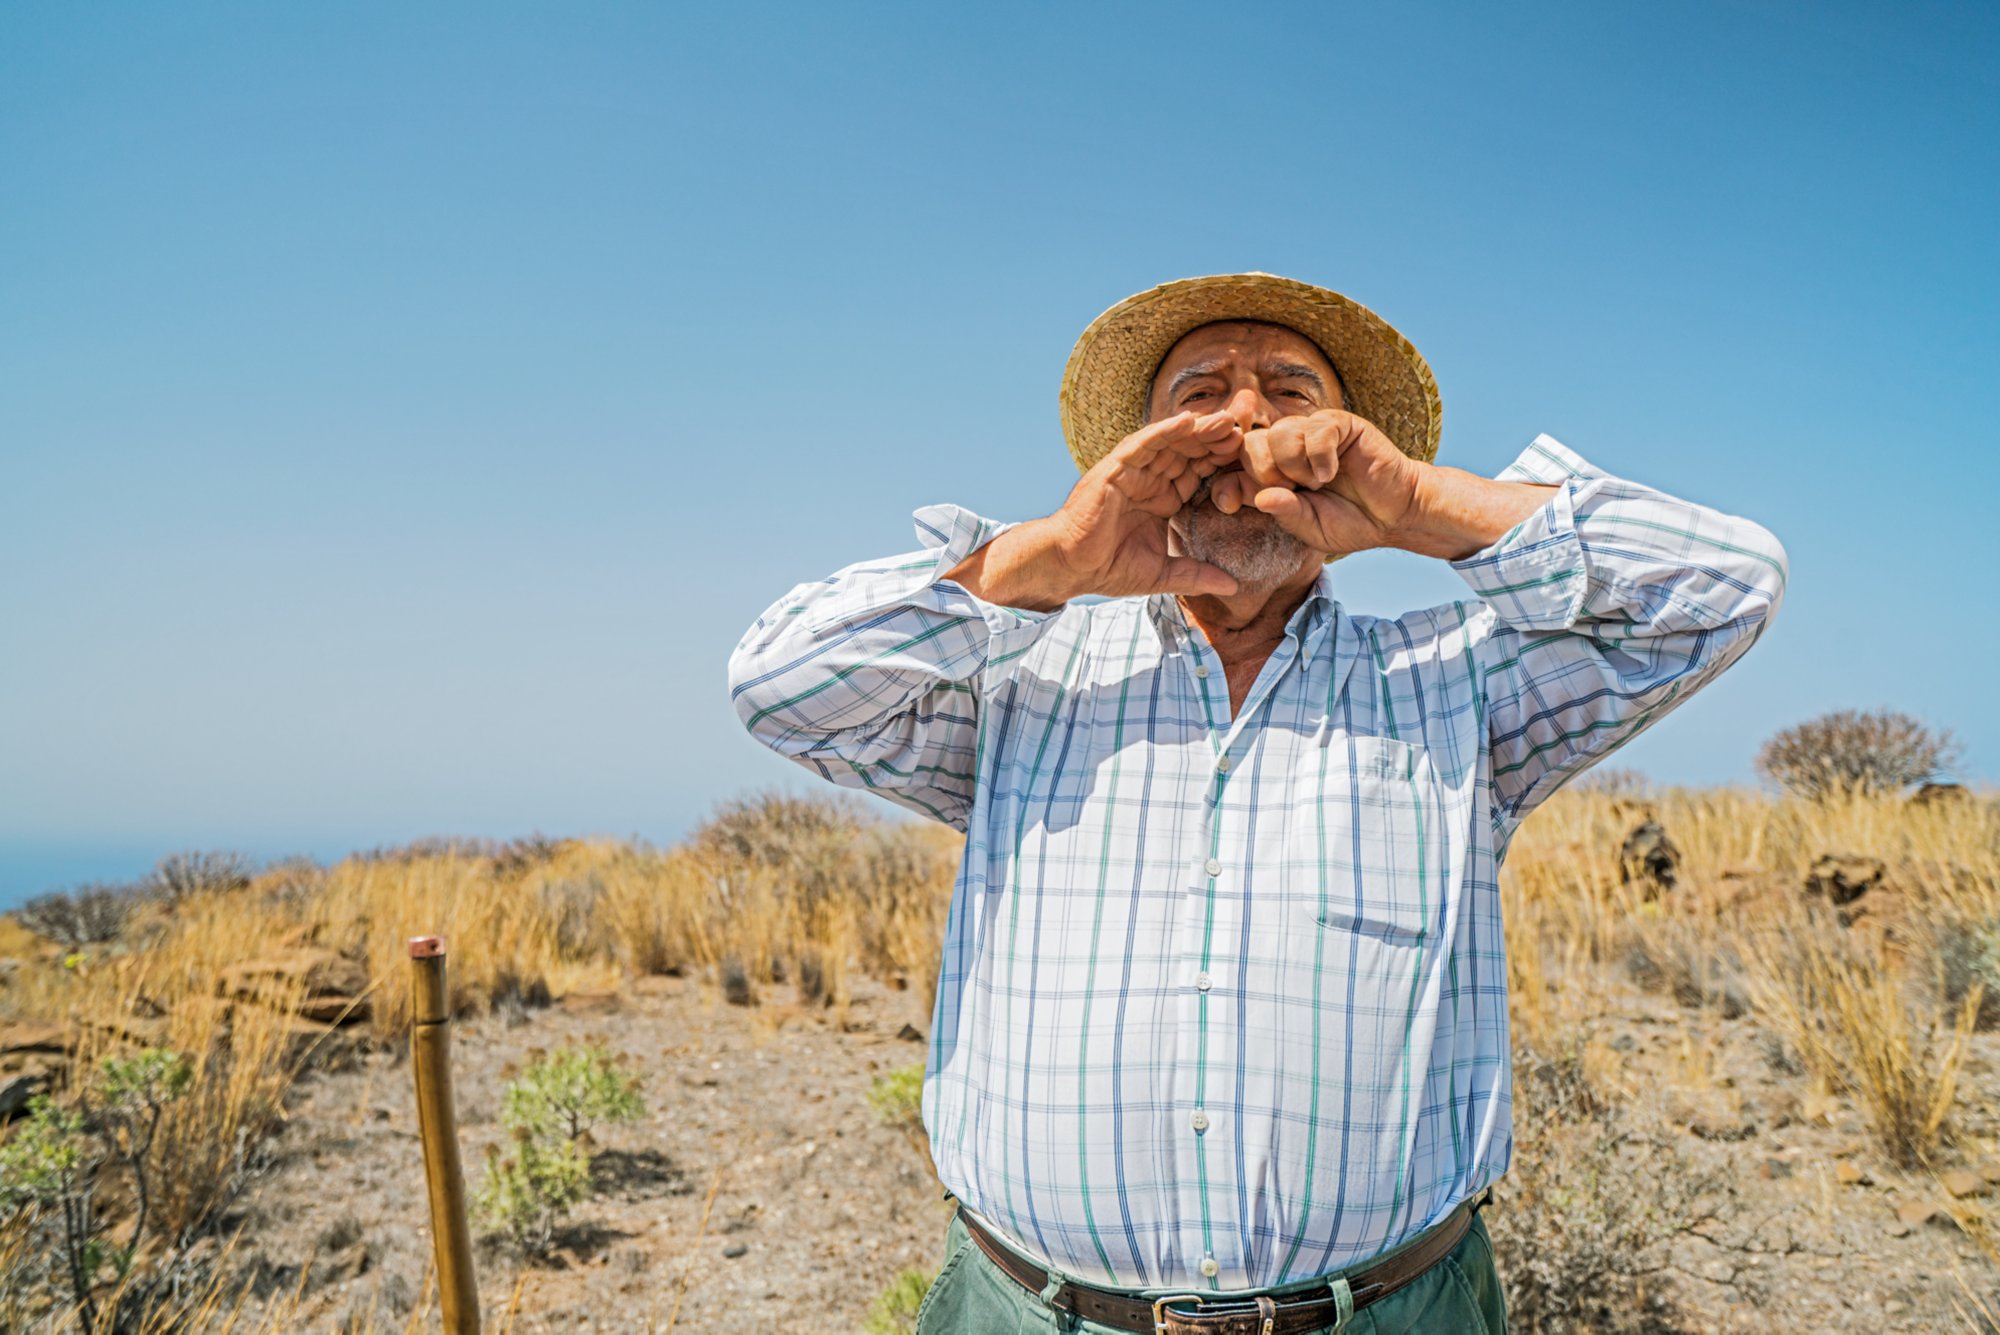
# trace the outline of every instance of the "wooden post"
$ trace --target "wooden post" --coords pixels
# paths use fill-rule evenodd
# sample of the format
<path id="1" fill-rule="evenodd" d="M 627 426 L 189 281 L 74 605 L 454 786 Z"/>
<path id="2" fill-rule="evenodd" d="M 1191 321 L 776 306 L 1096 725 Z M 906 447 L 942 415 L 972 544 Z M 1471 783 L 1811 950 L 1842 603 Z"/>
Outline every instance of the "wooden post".
<path id="1" fill-rule="evenodd" d="M 445 1335 L 478 1335 L 480 1327 L 478 1295 L 473 1265 L 450 1070 L 450 1007 L 445 971 L 445 946 L 441 937 L 421 936 L 409 940 L 413 988 L 412 1063 L 430 1206 Z"/>

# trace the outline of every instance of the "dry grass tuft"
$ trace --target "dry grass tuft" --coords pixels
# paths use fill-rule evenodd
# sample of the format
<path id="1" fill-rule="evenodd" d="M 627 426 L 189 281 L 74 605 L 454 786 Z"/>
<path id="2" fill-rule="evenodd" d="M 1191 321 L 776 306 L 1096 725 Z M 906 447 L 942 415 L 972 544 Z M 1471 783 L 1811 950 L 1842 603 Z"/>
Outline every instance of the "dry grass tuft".
<path id="1" fill-rule="evenodd" d="M 1979 1013 L 1981 993 L 1976 984 L 1953 1013 L 1920 1015 L 1910 1001 L 1911 984 L 1890 964 L 1878 933 L 1847 933 L 1820 915 L 1797 914 L 1781 929 L 1753 939 L 1751 948 L 1759 964 L 1751 979 L 1763 1014 L 1815 1074 L 1835 1088 L 1853 1092 L 1882 1149 L 1901 1167 L 1914 1168 L 1930 1163 L 1951 1116 L 1967 1042 Z"/>

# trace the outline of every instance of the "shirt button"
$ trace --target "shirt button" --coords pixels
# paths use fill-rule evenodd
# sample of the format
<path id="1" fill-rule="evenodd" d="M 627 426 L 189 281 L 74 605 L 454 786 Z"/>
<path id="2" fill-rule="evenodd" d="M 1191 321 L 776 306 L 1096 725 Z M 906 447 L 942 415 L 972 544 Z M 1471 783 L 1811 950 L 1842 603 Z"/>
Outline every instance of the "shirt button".
<path id="1" fill-rule="evenodd" d="M 1204 971 L 1198 973 L 1195 980 L 1196 985 L 1199 990 L 1205 992 L 1211 989 L 1212 981 L 1209 972 Z"/>
<path id="2" fill-rule="evenodd" d="M 1204 1256 L 1199 1264 L 1200 1273 L 1205 1277 L 1212 1278 L 1219 1274 L 1219 1263 L 1211 1256 Z"/>
<path id="3" fill-rule="evenodd" d="M 1195 1109 L 1191 1119 L 1191 1124 L 1197 1133 L 1203 1133 L 1209 1126 L 1209 1117 L 1203 1109 Z"/>
<path id="4" fill-rule="evenodd" d="M 1210 674 L 1209 668 L 1204 664 L 1195 666 L 1194 675 L 1200 679 L 1206 679 Z"/>
<path id="5" fill-rule="evenodd" d="M 1204 870 L 1209 877 L 1218 877 L 1222 870 L 1222 865 L 1219 860 L 1212 858 L 1205 861 Z"/>
<path id="6" fill-rule="evenodd" d="M 1219 757 L 1217 761 L 1217 768 L 1220 772 L 1225 773 L 1229 772 L 1231 765 L 1231 761 L 1229 756 L 1225 754 Z"/>

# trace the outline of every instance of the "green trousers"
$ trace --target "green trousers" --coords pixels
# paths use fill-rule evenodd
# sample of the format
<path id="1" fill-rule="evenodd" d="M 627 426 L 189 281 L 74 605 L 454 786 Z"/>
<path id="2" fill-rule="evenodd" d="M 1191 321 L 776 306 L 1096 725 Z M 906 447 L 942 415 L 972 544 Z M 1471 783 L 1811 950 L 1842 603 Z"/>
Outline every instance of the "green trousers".
<path id="1" fill-rule="evenodd" d="M 1413 1282 L 1387 1298 L 1367 1306 L 1340 1325 L 1322 1327 L 1316 1335 L 1504 1335 L 1506 1324 L 1503 1294 L 1484 1222 L 1475 1215 L 1472 1225 L 1453 1251 Z M 1110 1335 L 1115 1329 L 1053 1310 L 997 1267 L 972 1240 L 955 1207 L 947 1229 L 944 1265 L 924 1298 L 917 1317 L 916 1335 Z M 1339 1271 L 1316 1280 L 1263 1290 L 1276 1298 L 1332 1286 L 1342 1275 Z M 1141 1296 L 1152 1297 L 1163 1291 L 1145 1291 Z"/>

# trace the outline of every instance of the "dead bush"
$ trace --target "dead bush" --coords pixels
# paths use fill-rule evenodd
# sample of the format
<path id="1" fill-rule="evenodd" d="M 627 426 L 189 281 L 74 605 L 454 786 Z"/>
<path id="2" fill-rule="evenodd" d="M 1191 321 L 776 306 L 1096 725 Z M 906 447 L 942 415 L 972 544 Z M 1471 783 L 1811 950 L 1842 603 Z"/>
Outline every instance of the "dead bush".
<path id="1" fill-rule="evenodd" d="M 1486 1217 L 1500 1274 L 1507 1291 L 1508 1327 L 1535 1335 L 1666 1335 L 1679 1330 L 1673 1311 L 1646 1279 L 1673 1268 L 1669 1252 L 1675 1240 L 1715 1225 L 1726 1207 L 1727 1191 L 1720 1178 L 1695 1172 L 1663 1138 L 1643 1133 L 1632 1110 L 1609 1103 L 1590 1086 L 1574 1053 L 1548 1055 L 1526 1048 L 1515 1056 L 1515 1153 L 1511 1170 L 1495 1187 L 1493 1205 Z"/>
<path id="2" fill-rule="evenodd" d="M 1977 918 L 1953 917 L 1937 923 L 1934 929 L 1934 945 L 1942 1000 L 1948 1008 L 1960 1008 L 1976 990 L 1981 994 L 1974 1013 L 1975 1027 L 1982 1029 L 2000 1027 L 2000 917 Z"/>
<path id="3" fill-rule="evenodd" d="M 16 920 L 30 931 L 69 949 L 116 940 L 121 936 L 130 917 L 137 896 L 128 886 L 90 885 L 68 892 L 57 892 L 31 899 L 14 912 Z"/>
<path id="4" fill-rule="evenodd" d="M 251 885 L 251 868 L 247 859 L 238 853 L 225 851 L 189 851 L 170 854 L 158 863 L 148 881 L 148 889 L 171 905 L 177 905 L 196 895 L 236 892 Z"/>
<path id="5" fill-rule="evenodd" d="M 1811 799 L 1888 794 L 1940 776 L 1955 763 L 1960 749 L 1949 730 L 1934 731 L 1909 715 L 1884 709 L 1871 712 L 1835 711 L 1779 732 L 1763 745 L 1755 760 L 1757 770 L 1786 791 Z"/>

